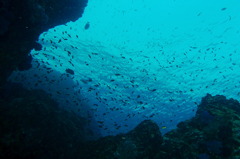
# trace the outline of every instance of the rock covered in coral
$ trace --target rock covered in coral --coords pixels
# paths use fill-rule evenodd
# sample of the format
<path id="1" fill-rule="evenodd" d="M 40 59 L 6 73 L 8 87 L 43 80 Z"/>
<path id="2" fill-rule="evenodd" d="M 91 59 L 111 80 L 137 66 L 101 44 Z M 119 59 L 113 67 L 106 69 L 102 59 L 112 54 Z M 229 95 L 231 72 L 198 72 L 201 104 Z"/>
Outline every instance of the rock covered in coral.
<path id="1" fill-rule="evenodd" d="M 239 145 L 240 147 L 240 137 L 239 133 L 240 121 L 240 105 L 238 101 L 232 99 L 228 100 L 223 96 L 218 95 L 216 96 L 212 96 L 209 94 L 203 98 L 201 103 L 198 107 L 198 109 L 195 117 L 190 120 L 183 122 L 179 123 L 177 129 L 167 133 L 164 137 L 163 152 L 164 150 L 165 157 L 172 158 L 184 159 L 189 158 L 209 159 L 228 158 L 233 158 L 236 156 L 240 156 Z"/>

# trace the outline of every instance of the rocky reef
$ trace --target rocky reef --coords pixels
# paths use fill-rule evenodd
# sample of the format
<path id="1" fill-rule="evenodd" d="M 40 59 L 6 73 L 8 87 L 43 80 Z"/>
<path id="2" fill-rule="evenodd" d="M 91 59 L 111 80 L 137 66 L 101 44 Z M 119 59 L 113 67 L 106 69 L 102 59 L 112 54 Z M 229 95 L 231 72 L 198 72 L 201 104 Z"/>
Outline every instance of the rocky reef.
<path id="1" fill-rule="evenodd" d="M 149 157 L 147 158 L 152 158 L 157 154 L 160 149 L 161 145 L 163 141 L 161 134 L 158 127 L 155 123 L 150 120 L 146 120 L 141 123 L 134 129 L 128 133 L 126 134 L 122 134 L 115 136 L 110 136 L 102 138 L 96 141 L 93 141 L 85 144 L 84 149 L 79 150 L 81 153 L 80 158 L 92 158 L 121 159 L 130 159 Z"/>
<path id="2" fill-rule="evenodd" d="M 0 159 L 6 159 L 19 158 L 23 159 L 32 158 L 38 159 L 64 158 L 75 158 L 77 151 L 76 147 L 80 148 L 83 142 L 88 138 L 89 130 L 85 128 L 88 121 L 73 113 L 64 110 L 58 107 L 57 103 L 49 97 L 49 95 L 40 90 L 35 90 L 29 91 L 24 89 L 19 85 L 10 83 L 0 89 L 0 155 Z"/>
<path id="3" fill-rule="evenodd" d="M 213 96 L 209 94 L 205 96 L 199 106 L 195 117 L 189 120 L 179 123 L 177 128 L 162 136 L 158 126 L 152 120 L 146 120 L 142 122 L 133 130 L 125 134 L 120 134 L 116 136 L 109 136 L 95 140 L 86 140 L 92 132 L 86 129 L 87 120 L 73 113 L 62 110 L 57 105 L 48 95 L 42 91 L 36 90 L 24 90 L 21 86 L 10 83 L 0 89 L 0 130 L 0 158 L 4 159 L 19 158 L 26 159 L 30 158 L 41 159 L 56 158 L 69 159 L 73 158 L 96 159 L 170 159 L 236 159 L 240 158 L 240 106 L 239 102 L 233 99 L 227 99 L 222 95 Z"/>
<path id="4" fill-rule="evenodd" d="M 238 101 L 232 99 L 228 100 L 223 96 L 218 95 L 213 97 L 209 94 L 203 98 L 201 103 L 198 107 L 198 110 L 195 117 L 189 120 L 179 123 L 177 128 L 166 134 L 162 137 L 158 127 L 151 120 L 144 121 L 129 133 L 116 136 L 106 137 L 94 142 L 88 143 L 84 150 L 82 148 L 82 158 L 86 158 L 123 159 L 197 159 L 236 159 L 240 158 L 240 105 Z"/>
<path id="5" fill-rule="evenodd" d="M 239 131 L 240 117 L 240 106 L 239 102 L 233 99 L 226 100 L 226 97 L 218 95 L 216 96 L 212 96 L 209 94 L 203 98 L 201 103 L 198 107 L 198 109 L 195 117 L 190 120 L 184 122 L 178 123 L 178 128 L 168 133 L 164 137 L 163 148 L 161 150 L 165 157 L 172 158 L 180 158 L 184 159 L 188 158 L 209 159 L 231 158 L 231 159 L 240 157 L 240 153 L 239 149 L 240 143 L 240 135 Z"/>
<path id="6" fill-rule="evenodd" d="M 38 40 L 38 36 L 43 32 L 48 30 L 48 29 L 58 25 L 64 24 L 70 21 L 74 21 L 81 17 L 84 9 L 87 4 L 87 0 L 22 0 L 1 0 L 0 3 L 0 73 L 1 77 L 0 80 L 0 84 L 4 83 L 6 79 L 11 73 L 15 69 L 23 70 L 27 69 L 31 67 L 31 58 L 28 54 L 32 48 L 39 49 L 41 47 L 35 42 Z"/>

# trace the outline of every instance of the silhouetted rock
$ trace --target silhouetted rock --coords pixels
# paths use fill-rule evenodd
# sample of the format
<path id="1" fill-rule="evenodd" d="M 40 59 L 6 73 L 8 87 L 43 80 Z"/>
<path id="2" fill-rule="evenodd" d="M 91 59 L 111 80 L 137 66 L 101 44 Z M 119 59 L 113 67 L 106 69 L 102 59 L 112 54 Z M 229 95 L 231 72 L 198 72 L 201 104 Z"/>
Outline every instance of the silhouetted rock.
<path id="1" fill-rule="evenodd" d="M 82 155 L 81 158 L 90 159 L 96 159 L 100 158 L 109 159 L 130 159 L 152 157 L 156 154 L 158 150 L 159 150 L 162 143 L 162 137 L 158 127 L 157 124 L 149 120 L 146 120 L 141 123 L 134 129 L 128 133 L 126 134 L 122 134 L 115 136 L 111 136 L 102 138 L 96 141 L 91 142 L 84 147 L 86 148 L 80 150 Z"/>
<path id="2" fill-rule="evenodd" d="M 128 133 L 115 136 L 106 137 L 90 143 L 83 149 L 81 150 L 82 158 L 97 159 L 99 158 L 110 159 L 227 159 L 239 158 L 240 154 L 240 135 L 239 131 L 240 123 L 240 110 L 239 112 L 240 105 L 238 101 L 232 99 L 228 100 L 223 96 L 218 95 L 214 96 L 208 95 L 203 98 L 201 103 L 198 108 L 196 116 L 189 120 L 179 123 L 177 128 L 169 132 L 162 137 L 158 129 L 159 129 L 155 123 L 149 120 L 144 121 L 141 123 L 133 130 Z"/>
<path id="3" fill-rule="evenodd" d="M 239 131 L 240 123 L 240 105 L 238 101 L 231 99 L 227 100 L 224 96 L 219 95 L 215 96 L 208 95 L 202 99 L 197 111 L 196 116 L 189 120 L 179 123 L 177 128 L 162 136 L 157 125 L 152 120 L 146 120 L 142 122 L 131 131 L 125 134 L 120 134 L 116 136 L 109 136 L 93 141 L 85 141 L 86 133 L 85 128 L 86 120 L 66 111 L 59 109 L 54 101 L 49 98 L 48 95 L 40 91 L 30 91 L 22 89 L 19 85 L 9 84 L 8 87 L 2 87 L 0 90 L 1 97 L 0 104 L 0 158 L 42 158 L 46 159 L 50 158 L 75 159 L 79 158 L 90 159 L 170 159 L 237 159 L 240 155 L 240 135 Z M 10 92 L 5 94 L 2 92 Z"/>
<path id="4" fill-rule="evenodd" d="M 42 48 L 35 42 L 38 40 L 38 36 L 43 32 L 55 26 L 66 23 L 70 21 L 74 21 L 81 17 L 84 9 L 87 4 L 87 0 L 20 0 L 2 0 L 0 3 L 0 77 L 0 85 L 2 84 L 11 73 L 11 72 L 17 68 L 21 70 L 25 70 L 31 68 L 31 57 L 28 56 L 29 51 L 34 48 L 38 49 Z"/>
<path id="5" fill-rule="evenodd" d="M 218 158 L 224 159 L 225 158 L 233 158 L 236 156 L 240 156 L 240 141 L 239 127 L 240 125 L 240 110 L 239 112 L 240 105 L 238 101 L 232 99 L 228 100 L 223 96 L 218 95 L 216 96 L 212 96 L 209 94 L 203 98 L 201 103 L 198 107 L 198 109 L 195 117 L 190 120 L 185 121 L 178 124 L 178 128 L 168 133 L 164 136 L 164 140 L 163 149 L 165 158 L 190 159 L 198 158 L 201 159 L 209 158 L 213 159 Z"/>
<path id="6" fill-rule="evenodd" d="M 18 158 L 25 159 L 31 158 L 38 159 L 49 159 L 56 158 L 60 159 L 75 158 L 79 149 L 85 141 L 86 136 L 87 137 L 85 128 L 86 124 L 86 120 L 73 113 L 60 109 L 54 101 L 48 97 L 48 94 L 38 90 L 30 91 L 22 89 L 21 86 L 12 84 L 11 88 L 11 93 L 1 96 L 0 101 L 0 159 L 7 159 Z M 1 93 L 7 89 L 1 89 Z"/>

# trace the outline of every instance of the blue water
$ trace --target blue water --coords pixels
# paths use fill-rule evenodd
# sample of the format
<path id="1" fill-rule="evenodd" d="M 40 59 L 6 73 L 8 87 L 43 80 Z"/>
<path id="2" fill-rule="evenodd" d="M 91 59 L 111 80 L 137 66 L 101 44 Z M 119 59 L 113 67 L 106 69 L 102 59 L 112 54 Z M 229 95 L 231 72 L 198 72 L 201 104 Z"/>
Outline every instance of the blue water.
<path id="1" fill-rule="evenodd" d="M 236 0 L 160 0 L 117 0 L 113 1 L 107 0 L 90 0 L 83 15 L 79 20 L 55 27 L 40 35 L 39 42 L 43 47 L 41 51 L 32 50 L 33 62 L 33 68 L 27 71 L 14 73 L 9 80 L 20 81 L 29 89 L 44 89 L 58 101 L 61 107 L 77 113 L 88 118 L 92 127 L 102 135 L 113 135 L 129 131 L 145 119 L 151 119 L 158 123 L 163 133 L 175 128 L 177 123 L 190 118 L 194 116 L 202 97 L 209 93 L 213 95 L 219 94 L 239 100 L 240 73 L 240 37 L 239 33 L 240 19 L 240 2 Z"/>

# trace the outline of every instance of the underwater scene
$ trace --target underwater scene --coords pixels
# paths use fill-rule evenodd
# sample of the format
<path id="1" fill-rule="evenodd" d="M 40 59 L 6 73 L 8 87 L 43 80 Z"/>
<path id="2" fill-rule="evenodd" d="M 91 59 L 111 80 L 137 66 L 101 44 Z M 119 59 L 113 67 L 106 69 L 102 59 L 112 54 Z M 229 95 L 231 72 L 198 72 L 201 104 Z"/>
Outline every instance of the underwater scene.
<path id="1" fill-rule="evenodd" d="M 97 0 L 21 0 L 1 0 L 0 6 L 0 158 L 9 159 L 166 159 L 240 159 L 240 12 L 240 2 L 236 0 Z"/>

